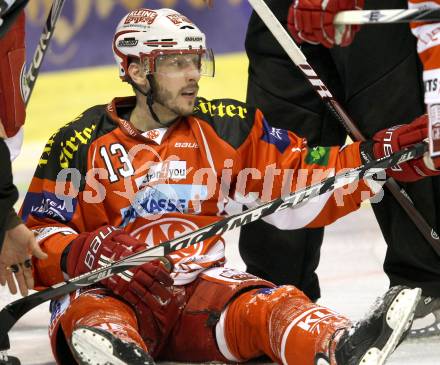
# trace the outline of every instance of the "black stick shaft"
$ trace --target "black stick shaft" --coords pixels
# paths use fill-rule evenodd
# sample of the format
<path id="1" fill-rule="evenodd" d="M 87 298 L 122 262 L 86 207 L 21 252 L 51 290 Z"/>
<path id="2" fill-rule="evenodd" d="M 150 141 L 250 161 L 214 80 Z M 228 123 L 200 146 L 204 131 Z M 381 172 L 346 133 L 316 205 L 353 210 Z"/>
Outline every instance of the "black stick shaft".
<path id="1" fill-rule="evenodd" d="M 427 9 L 419 8 L 414 8 L 412 9 L 390 9 L 364 10 L 342 11 L 337 14 L 334 20 L 334 24 L 340 25 L 371 24 L 390 24 L 416 22 L 440 22 L 440 8 Z"/>

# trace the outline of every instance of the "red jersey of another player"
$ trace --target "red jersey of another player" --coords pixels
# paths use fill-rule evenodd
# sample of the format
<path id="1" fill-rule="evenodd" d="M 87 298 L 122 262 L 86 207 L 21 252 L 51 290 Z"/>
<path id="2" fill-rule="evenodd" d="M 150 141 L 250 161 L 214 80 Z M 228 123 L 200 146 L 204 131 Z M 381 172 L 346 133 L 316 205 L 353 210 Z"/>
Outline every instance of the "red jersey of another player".
<path id="1" fill-rule="evenodd" d="M 411 24 L 412 33 L 417 37 L 417 49 L 424 68 L 423 78 L 425 85 L 425 104 L 440 104 L 440 39 L 439 35 L 440 29 L 440 23 L 428 23 L 416 22 Z M 440 7 L 440 1 L 436 0 L 430 1 L 428 2 L 420 0 L 408 0 L 408 7 L 411 8 L 427 7 L 434 8 Z"/>
<path id="2" fill-rule="evenodd" d="M 261 112 L 236 101 L 227 99 L 210 101 L 199 98 L 193 115 L 180 119 L 168 129 L 161 128 L 141 133 L 128 122 L 129 114 L 135 103 L 135 98 L 118 98 L 108 105 L 93 107 L 55 133 L 48 141 L 24 202 L 22 214 L 29 227 L 39 234 L 37 238 L 51 259 L 36 262 L 36 276 L 40 285 L 51 285 L 64 279 L 58 263 L 63 250 L 80 232 L 88 232 L 108 224 L 124 228 L 135 237 L 151 246 L 214 222 L 244 203 L 250 205 L 269 200 L 343 169 L 361 165 L 358 142 L 343 148 L 335 147 L 309 148 L 304 139 L 284 130 L 270 127 Z M 329 192 L 302 208 L 278 213 L 275 217 L 268 217 L 268 221 L 286 229 L 325 225 L 358 208 L 361 201 L 360 190 L 369 191 L 364 183 L 361 188 L 337 200 Z M 214 237 L 206 241 L 180 251 L 170 256 L 174 262 L 173 277 L 177 285 L 192 282 L 201 270 L 224 263 L 224 243 L 221 237 Z M 71 198 L 62 196 L 69 191 Z"/>

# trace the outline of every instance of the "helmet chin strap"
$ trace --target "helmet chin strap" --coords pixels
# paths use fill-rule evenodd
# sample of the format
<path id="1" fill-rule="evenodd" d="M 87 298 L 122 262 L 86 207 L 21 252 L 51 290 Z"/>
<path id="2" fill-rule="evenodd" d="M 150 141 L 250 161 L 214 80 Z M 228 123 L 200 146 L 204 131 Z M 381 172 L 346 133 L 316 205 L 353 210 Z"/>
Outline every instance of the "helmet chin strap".
<path id="1" fill-rule="evenodd" d="M 149 92 L 144 92 L 137 84 L 132 81 L 130 83 L 135 89 L 145 96 L 146 96 L 146 103 L 149 109 L 150 113 L 155 121 L 163 127 L 168 128 L 168 125 L 165 124 L 160 121 L 156 113 L 154 112 L 153 108 L 154 98 L 153 81 L 153 77 L 150 73 L 146 76 L 151 88 L 147 91 Z"/>

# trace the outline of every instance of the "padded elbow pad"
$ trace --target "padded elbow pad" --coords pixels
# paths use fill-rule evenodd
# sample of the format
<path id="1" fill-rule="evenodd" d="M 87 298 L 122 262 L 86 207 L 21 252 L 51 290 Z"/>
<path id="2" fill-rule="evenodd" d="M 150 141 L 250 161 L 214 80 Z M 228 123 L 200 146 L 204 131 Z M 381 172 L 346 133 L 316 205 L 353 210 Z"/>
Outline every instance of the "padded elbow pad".
<path id="1" fill-rule="evenodd" d="M 25 17 L 23 12 L 18 18 L 16 22 L 4 37 L 0 39 L 0 118 L 6 132 L 7 137 L 13 137 L 24 123 L 25 119 L 25 106 L 21 91 L 21 74 L 24 70 L 25 60 L 25 46 L 24 42 L 25 30 Z"/>

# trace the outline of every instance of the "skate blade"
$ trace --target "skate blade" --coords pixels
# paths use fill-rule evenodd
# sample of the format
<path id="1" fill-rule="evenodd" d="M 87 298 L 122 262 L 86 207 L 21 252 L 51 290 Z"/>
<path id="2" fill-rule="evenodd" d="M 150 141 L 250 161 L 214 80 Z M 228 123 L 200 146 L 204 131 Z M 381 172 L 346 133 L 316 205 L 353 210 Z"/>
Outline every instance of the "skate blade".
<path id="1" fill-rule="evenodd" d="M 147 360 L 142 361 L 143 354 L 139 350 L 133 349 L 135 357 L 139 357 L 139 359 L 125 361 L 118 357 L 118 350 L 115 344 L 110 341 L 107 337 L 98 332 L 94 329 L 90 329 L 86 327 L 82 327 L 73 331 L 71 341 L 72 347 L 80 361 L 80 365 L 131 365 L 135 364 L 150 365 L 153 363 Z"/>
<path id="2" fill-rule="evenodd" d="M 430 313 L 427 316 L 420 318 L 414 320 L 413 325 L 408 335 L 408 340 L 418 340 L 435 338 L 440 336 L 440 311 L 437 310 L 436 312 Z"/>
<path id="3" fill-rule="evenodd" d="M 411 326 L 417 304 L 421 296 L 421 289 L 417 288 L 413 289 L 403 289 L 394 299 L 387 311 L 386 316 L 386 324 L 392 331 L 392 333 L 383 347 L 380 349 L 376 347 L 372 347 L 367 351 L 358 364 L 363 365 L 383 365 L 388 357 L 389 357 L 400 342 L 402 336 Z"/>
<path id="4" fill-rule="evenodd" d="M 12 356 L 7 356 L 6 351 L 4 354 L 1 350 L 0 353 L 0 365 L 21 365 L 21 364 L 20 360 L 16 357 Z"/>

